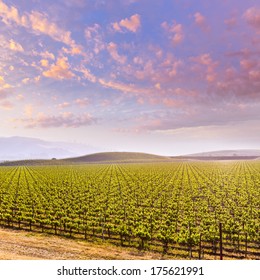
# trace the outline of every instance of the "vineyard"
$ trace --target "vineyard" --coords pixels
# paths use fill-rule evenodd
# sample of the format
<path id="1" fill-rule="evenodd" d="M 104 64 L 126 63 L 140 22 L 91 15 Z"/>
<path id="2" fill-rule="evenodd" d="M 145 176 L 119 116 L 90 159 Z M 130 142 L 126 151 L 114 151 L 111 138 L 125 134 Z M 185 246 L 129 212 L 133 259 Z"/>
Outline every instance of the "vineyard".
<path id="1" fill-rule="evenodd" d="M 74 238 L 90 240 L 99 240 L 123 246 L 135 247 L 141 250 L 149 250 L 161 253 L 164 258 L 193 259 L 228 259 L 237 258 L 260 259 L 260 161 L 235 161 L 187 162 L 119 164 L 108 164 L 33 166 L 0 166 L 0 226 L 49 233 Z"/>

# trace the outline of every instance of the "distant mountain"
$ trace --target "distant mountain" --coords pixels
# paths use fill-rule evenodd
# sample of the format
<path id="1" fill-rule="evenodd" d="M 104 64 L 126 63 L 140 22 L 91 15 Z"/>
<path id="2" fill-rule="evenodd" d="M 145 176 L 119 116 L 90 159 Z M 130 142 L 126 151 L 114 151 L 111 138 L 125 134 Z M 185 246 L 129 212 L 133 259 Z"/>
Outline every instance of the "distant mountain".
<path id="1" fill-rule="evenodd" d="M 228 150 L 214 151 L 198 153 L 185 155 L 185 156 L 189 156 L 194 157 L 192 156 L 198 157 L 196 156 L 204 157 L 202 156 L 208 157 L 213 156 L 211 157 L 220 156 L 229 156 L 227 157 L 234 156 L 260 156 L 260 150 L 250 149 L 242 149 L 240 150 Z"/>
<path id="2" fill-rule="evenodd" d="M 20 137 L 11 137 L 7 138 L 0 138 L 0 162 L 9 161 L 4 163 L 4 165 L 17 165 L 66 164 L 97 163 L 120 163 L 124 162 L 128 163 L 133 162 L 165 162 L 179 160 L 242 160 L 260 159 L 260 150 L 242 150 L 227 150 L 206 152 L 172 157 L 174 156 L 161 156 L 152 154 L 131 152 L 101 152 L 96 148 L 85 145 L 75 143 L 55 142 L 44 141 L 39 139 Z M 83 157 L 82 154 L 86 154 Z"/>
<path id="3" fill-rule="evenodd" d="M 0 161 L 12 160 L 37 159 L 65 158 L 70 157 L 75 157 L 84 154 L 94 153 L 100 151 L 99 149 L 85 145 L 76 143 L 56 142 L 45 141 L 40 139 L 25 137 L 0 137 Z"/>
<path id="4" fill-rule="evenodd" d="M 183 159 L 204 160 L 251 160 L 256 159 L 260 157 L 260 150 L 248 149 L 243 149 L 239 150 L 228 150 L 214 151 L 199 153 L 184 155 L 177 158 Z"/>

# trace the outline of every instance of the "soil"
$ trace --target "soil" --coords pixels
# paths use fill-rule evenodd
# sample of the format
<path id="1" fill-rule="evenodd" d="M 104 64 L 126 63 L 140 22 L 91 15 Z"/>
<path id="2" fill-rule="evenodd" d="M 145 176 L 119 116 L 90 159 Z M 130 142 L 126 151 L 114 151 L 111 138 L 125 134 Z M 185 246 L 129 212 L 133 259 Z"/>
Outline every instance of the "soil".
<path id="1" fill-rule="evenodd" d="M 139 251 L 134 248 L 127 248 L 110 245 L 111 244 L 90 242 L 51 235 L 12 229 L 0 228 L 0 260 L 69 260 L 139 260 L 143 259 L 148 260 L 157 259 L 162 259 L 162 254 Z"/>

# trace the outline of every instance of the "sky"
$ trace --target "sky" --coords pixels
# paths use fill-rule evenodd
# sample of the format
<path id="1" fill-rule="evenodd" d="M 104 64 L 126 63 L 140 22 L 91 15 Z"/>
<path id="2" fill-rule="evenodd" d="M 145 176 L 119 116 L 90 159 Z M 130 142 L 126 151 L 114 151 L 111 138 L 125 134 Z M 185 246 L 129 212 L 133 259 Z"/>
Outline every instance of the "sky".
<path id="1" fill-rule="evenodd" d="M 162 1 L 152 0 L 58 0 L 54 1 L 26 0 L 0 0 L 0 137 L 23 136 L 38 138 L 50 141 L 63 141 L 86 144 L 109 151 L 125 151 L 146 152 L 164 155 L 176 155 L 226 149 L 260 149 L 260 1 L 246 0 L 166 0 Z"/>

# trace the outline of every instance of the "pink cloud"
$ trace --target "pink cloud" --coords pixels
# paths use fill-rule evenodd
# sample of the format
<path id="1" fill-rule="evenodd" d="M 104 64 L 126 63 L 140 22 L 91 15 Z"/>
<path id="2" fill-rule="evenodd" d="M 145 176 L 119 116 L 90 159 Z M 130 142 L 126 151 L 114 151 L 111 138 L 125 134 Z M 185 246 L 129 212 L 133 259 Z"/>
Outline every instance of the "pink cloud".
<path id="1" fill-rule="evenodd" d="M 115 31 L 122 32 L 122 27 L 134 33 L 141 27 L 140 15 L 136 14 L 133 14 L 129 19 L 127 18 L 123 19 L 119 22 L 116 22 L 112 24 L 112 28 L 113 27 Z"/>
<path id="2" fill-rule="evenodd" d="M 231 18 L 224 20 L 224 23 L 228 26 L 226 27 L 231 28 L 237 25 L 237 19 L 235 17 L 231 17 Z"/>
<path id="3" fill-rule="evenodd" d="M 85 79 L 86 79 L 92 82 L 93 83 L 95 83 L 97 80 L 96 76 L 91 73 L 90 70 L 84 67 L 80 67 L 79 69 L 75 69 L 79 72 L 83 73 Z"/>
<path id="4" fill-rule="evenodd" d="M 0 86 L 0 100 L 3 100 L 8 98 L 12 92 L 8 89 L 2 89 Z"/>
<path id="5" fill-rule="evenodd" d="M 22 94 L 18 94 L 16 97 L 16 99 L 20 101 L 23 100 L 24 100 L 24 96 Z"/>
<path id="6" fill-rule="evenodd" d="M 70 103 L 68 102 L 64 102 L 60 104 L 58 104 L 58 108 L 62 109 L 66 108 L 70 106 Z"/>
<path id="7" fill-rule="evenodd" d="M 110 55 L 113 59 L 121 64 L 124 64 L 126 62 L 127 58 L 126 56 L 120 55 L 119 54 L 117 48 L 117 44 L 116 44 L 112 42 L 110 42 L 107 47 L 107 49 Z"/>
<path id="8" fill-rule="evenodd" d="M 46 51 L 44 52 L 39 53 L 39 55 L 43 57 L 43 59 L 46 59 L 55 60 L 55 55 L 53 53 Z"/>
<path id="9" fill-rule="evenodd" d="M 246 59 L 242 59 L 240 62 L 240 64 L 242 68 L 248 70 L 253 68 L 257 66 L 257 62 L 254 60 Z"/>
<path id="10" fill-rule="evenodd" d="M 29 18 L 32 29 L 36 32 L 42 33 L 48 35 L 55 40 L 58 41 L 62 42 L 68 45 L 74 45 L 75 43 L 71 38 L 71 33 L 68 31 L 63 30 L 56 25 L 56 24 L 49 21 L 46 17 L 46 16 L 41 13 L 36 11 L 32 11 L 30 15 L 29 13 Z"/>
<path id="11" fill-rule="evenodd" d="M 8 89 L 12 87 L 10 84 L 6 83 L 6 82 L 3 76 L 0 76 L 0 90 L 3 90 Z"/>
<path id="12" fill-rule="evenodd" d="M 123 92 L 130 93 L 138 93 L 136 94 L 145 93 L 143 94 L 148 93 L 151 91 L 147 89 L 137 88 L 135 84 L 126 84 L 112 81 L 108 81 L 108 82 L 102 79 L 99 79 L 99 83 L 103 86 L 109 88 L 115 89 Z"/>
<path id="13" fill-rule="evenodd" d="M 22 81 L 23 84 L 28 84 L 30 82 L 30 78 L 24 78 Z"/>
<path id="14" fill-rule="evenodd" d="M 78 55 L 83 54 L 83 47 L 81 46 L 71 46 L 71 48 L 70 49 L 63 47 L 62 50 L 65 54 L 68 54 L 74 56 L 74 55 Z"/>
<path id="15" fill-rule="evenodd" d="M 178 100 L 176 100 L 172 98 L 164 98 L 163 97 L 162 102 L 166 107 L 180 107 L 182 104 L 182 102 Z"/>
<path id="16" fill-rule="evenodd" d="M 10 50 L 12 50 L 18 52 L 23 52 L 24 50 L 21 44 L 20 44 L 16 42 L 12 39 L 9 41 L 9 46 Z"/>
<path id="17" fill-rule="evenodd" d="M 244 102 L 237 101 L 233 103 L 223 102 L 218 106 L 215 104 L 205 106 L 205 104 L 196 102 L 190 106 L 177 105 L 173 110 L 165 110 L 154 112 L 155 114 L 145 113 L 135 119 L 136 126 L 133 127 L 139 131 L 156 131 L 167 132 L 167 130 L 185 129 L 195 127 L 203 127 L 216 126 L 220 127 L 226 125 L 235 124 L 244 121 L 258 119 L 259 111 L 259 104 L 244 104 Z"/>
<path id="18" fill-rule="evenodd" d="M 249 24 L 253 27 L 256 28 L 257 32 L 260 32 L 260 8 L 254 7 L 250 7 L 252 8 L 247 9 L 243 16 L 247 22 Z"/>
<path id="19" fill-rule="evenodd" d="M 252 70 L 249 72 L 249 76 L 250 80 L 252 80 L 256 82 L 259 82 L 260 80 L 260 70 L 258 69 L 254 70 Z"/>
<path id="20" fill-rule="evenodd" d="M 11 23 L 9 22 L 14 22 L 19 25 L 26 26 L 28 25 L 28 18 L 25 16 L 21 16 L 19 15 L 19 11 L 13 6 L 10 7 L 5 4 L 2 0 L 0 0 L 0 15 L 3 17 L 3 21 L 4 23 L 9 25 Z"/>
<path id="21" fill-rule="evenodd" d="M 41 66 L 45 67 L 49 67 L 49 61 L 47 59 L 43 59 L 41 61 L 40 60 Z"/>
<path id="22" fill-rule="evenodd" d="M 183 27 L 182 24 L 179 24 L 175 22 L 171 25 L 170 26 L 167 22 L 163 22 L 161 25 L 168 33 L 169 34 L 169 38 L 174 46 L 179 44 L 183 41 L 184 37 Z"/>
<path id="23" fill-rule="evenodd" d="M 0 16 L 2 16 L 4 23 L 9 24 L 13 22 L 20 26 L 22 26 L 37 33 L 47 35 L 53 39 L 53 40 L 61 42 L 69 46 L 73 49 L 79 50 L 81 47 L 77 45 L 71 37 L 71 32 L 65 30 L 61 28 L 55 23 L 50 21 L 46 16 L 46 15 L 41 13 L 37 11 L 32 11 L 31 13 L 27 13 L 23 15 L 20 15 L 18 9 L 13 6 L 8 6 L 1 0 L 0 1 Z"/>
<path id="24" fill-rule="evenodd" d="M 80 107 L 84 107 L 88 105 L 89 105 L 89 100 L 86 98 L 81 98 L 83 99 L 77 98 L 79 99 L 74 100 L 74 103 Z"/>
<path id="25" fill-rule="evenodd" d="M 20 122 L 24 124 L 26 128 L 34 128 L 39 127 L 43 128 L 62 127 L 69 127 L 74 128 L 91 125 L 92 124 L 96 121 L 91 115 L 86 113 L 81 115 L 74 115 L 73 113 L 69 112 L 65 112 L 58 115 L 48 115 L 43 113 L 39 113 L 36 117 L 32 118 L 17 119 L 16 122 Z"/>
<path id="26" fill-rule="evenodd" d="M 101 51 L 105 49 L 105 45 L 102 34 L 101 30 L 101 26 L 99 24 L 95 24 L 92 26 L 90 26 L 85 29 L 85 37 L 88 43 L 93 45 L 93 50 L 95 54 L 97 54 L 101 52 Z"/>
<path id="27" fill-rule="evenodd" d="M 27 117 L 32 117 L 34 110 L 34 108 L 32 104 L 27 104 L 26 106 L 25 104 L 24 111 L 24 115 Z"/>
<path id="28" fill-rule="evenodd" d="M 206 21 L 206 18 L 200 13 L 198 12 L 194 14 L 195 23 L 204 31 L 208 31 L 209 29 L 209 27 Z"/>
<path id="29" fill-rule="evenodd" d="M 153 76 L 154 78 L 154 72 L 153 61 L 151 60 L 149 60 L 143 65 L 142 69 L 138 70 L 132 69 L 132 71 L 137 79 L 142 80 L 144 80 L 146 78 L 152 79 Z"/>
<path id="30" fill-rule="evenodd" d="M 259 96 L 260 86 L 259 82 L 260 78 L 260 65 L 257 60 L 253 60 L 253 58 L 247 58 L 242 55 L 242 59 L 240 61 L 240 68 L 228 67 L 225 72 L 225 75 L 215 85 L 215 92 L 220 96 L 224 96 L 227 101 L 228 97 L 233 99 L 229 102 L 235 102 L 232 100 L 239 101 L 240 103 L 249 104 L 253 103 L 258 105 L 260 100 Z"/>
<path id="31" fill-rule="evenodd" d="M 70 66 L 69 67 L 68 59 L 65 57 L 60 57 L 62 58 L 58 58 L 56 64 L 53 64 L 51 65 L 49 70 L 43 72 L 43 76 L 50 78 L 57 79 L 57 80 L 70 79 L 74 77 L 75 75 L 69 70 Z"/>
<path id="32" fill-rule="evenodd" d="M 4 101 L 0 103 L 0 107 L 5 110 L 9 110 L 13 109 L 14 106 L 13 105 L 11 102 L 6 100 L 7 101 Z"/>
<path id="33" fill-rule="evenodd" d="M 207 53 L 200 55 L 196 57 L 193 57 L 190 59 L 198 64 L 206 66 L 206 79 L 208 82 L 212 82 L 215 81 L 217 74 L 215 71 L 215 69 L 218 64 L 217 62 L 212 59 L 210 54 Z"/>

